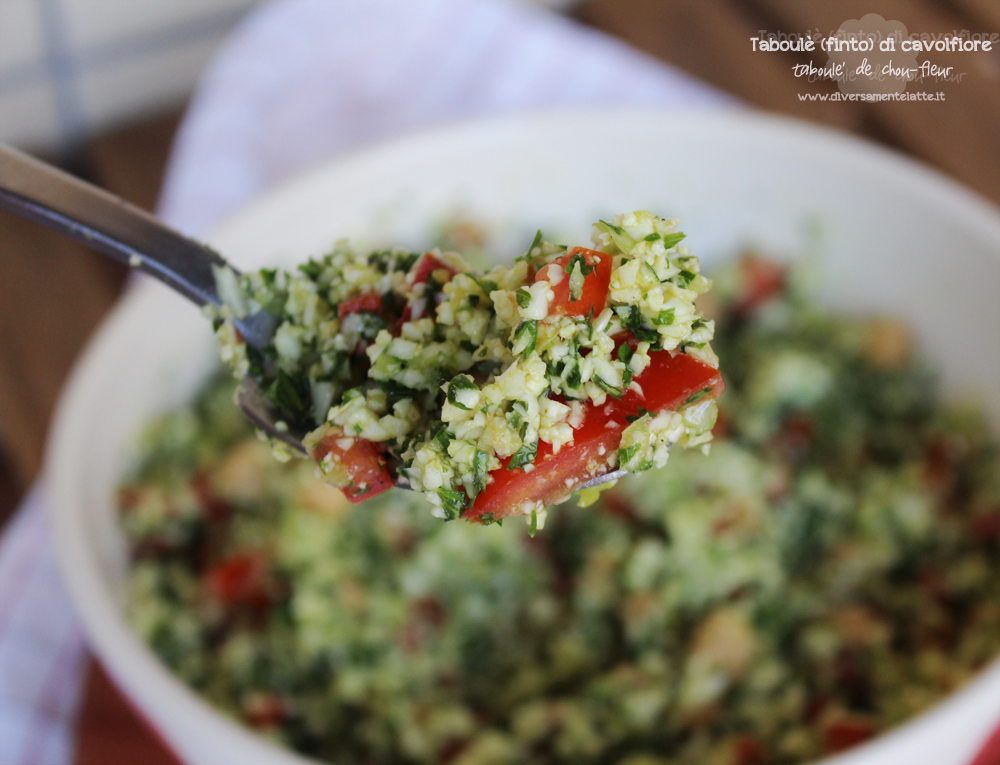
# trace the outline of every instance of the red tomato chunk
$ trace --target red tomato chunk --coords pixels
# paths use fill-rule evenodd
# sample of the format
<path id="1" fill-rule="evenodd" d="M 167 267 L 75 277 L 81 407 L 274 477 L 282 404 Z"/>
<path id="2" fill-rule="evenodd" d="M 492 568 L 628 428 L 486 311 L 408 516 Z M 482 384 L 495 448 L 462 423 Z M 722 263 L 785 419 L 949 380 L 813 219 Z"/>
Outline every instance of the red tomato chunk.
<path id="1" fill-rule="evenodd" d="M 329 453 L 334 455 L 333 466 L 326 476 L 341 489 L 349 501 L 356 504 L 389 490 L 393 485 L 383 454 L 376 443 L 360 438 L 349 439 L 339 434 L 330 434 L 321 440 L 313 452 L 313 459 L 320 464 Z M 351 445 L 346 449 L 341 446 L 342 441 L 351 441 Z"/>
<path id="2" fill-rule="evenodd" d="M 612 255 L 580 247 L 573 247 L 565 254 L 548 265 L 540 269 L 535 278 L 535 282 L 545 280 L 550 282 L 554 295 L 549 305 L 549 314 L 578 315 L 585 316 L 589 314 L 595 316 L 604 310 L 608 296 L 613 265 Z M 576 258 L 578 263 L 581 256 L 583 260 L 582 269 L 587 271 L 580 294 L 576 300 L 572 299 L 570 285 L 571 274 L 565 270 Z"/>
<path id="3" fill-rule="evenodd" d="M 424 253 L 420 260 L 415 272 L 413 283 L 416 284 L 426 283 L 435 271 L 444 270 L 448 272 L 447 278 L 443 281 L 448 281 L 456 272 L 453 267 L 443 262 L 430 253 Z"/>
<path id="4" fill-rule="evenodd" d="M 368 294 L 345 300 L 338 305 L 338 317 L 341 322 L 349 314 L 366 312 L 375 313 L 381 313 L 382 307 L 381 296 L 377 294 Z"/>
<path id="5" fill-rule="evenodd" d="M 448 282 L 457 273 L 454 268 L 438 259 L 430 253 L 423 253 L 413 273 L 413 285 L 424 284 L 436 273 L 439 282 Z M 417 300 L 409 300 L 403 310 L 399 323 L 400 324 L 419 319 L 428 314 L 434 306 L 428 306 L 426 296 Z M 397 326 L 393 333 L 398 335 L 399 327 Z"/>
<path id="6" fill-rule="evenodd" d="M 206 575 L 206 592 L 229 609 L 248 608 L 257 612 L 265 610 L 270 604 L 273 586 L 267 561 L 262 553 L 246 551 L 234 555 L 211 568 Z"/>
<path id="7" fill-rule="evenodd" d="M 718 370 L 683 353 L 673 354 L 669 351 L 652 352 L 650 364 L 634 381 L 642 388 L 642 395 L 630 388 L 619 401 L 609 397 L 603 406 L 586 403 L 584 420 L 575 431 L 573 444 L 564 447 L 555 455 L 550 444 L 540 440 L 533 469 L 527 472 L 520 468 L 508 470 L 509 459 L 503 460 L 500 468 L 491 472 L 491 481 L 462 517 L 481 523 L 483 517 L 497 519 L 517 513 L 525 502 L 538 500 L 547 505 L 571 493 L 574 487 L 599 474 L 606 465 L 611 454 L 620 444 L 622 432 L 629 423 L 629 417 L 639 414 L 640 407 L 655 413 L 678 409 L 693 395 L 706 391 L 701 398 L 718 396 L 725 387 Z"/>

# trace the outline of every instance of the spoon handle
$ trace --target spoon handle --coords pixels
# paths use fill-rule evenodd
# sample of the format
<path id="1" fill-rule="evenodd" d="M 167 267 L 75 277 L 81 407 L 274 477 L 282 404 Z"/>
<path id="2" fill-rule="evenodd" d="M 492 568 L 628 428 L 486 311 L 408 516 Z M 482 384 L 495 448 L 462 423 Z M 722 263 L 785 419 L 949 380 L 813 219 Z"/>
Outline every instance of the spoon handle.
<path id="1" fill-rule="evenodd" d="M 109 193 L 5 145 L 0 144 L 0 206 L 50 227 L 137 269 L 154 276 L 199 305 L 220 303 L 211 266 L 225 266 L 225 261 L 214 251 L 175 232 L 144 211 Z"/>
<path id="2" fill-rule="evenodd" d="M 213 267 L 227 266 L 226 261 L 213 250 L 172 230 L 150 214 L 99 188 L 8 146 L 0 144 L 0 207 L 41 223 L 109 256 L 158 279 L 199 306 L 220 303 Z M 237 320 L 237 325 L 248 343 L 257 347 L 265 345 L 274 329 L 274 317 L 260 312 Z"/>

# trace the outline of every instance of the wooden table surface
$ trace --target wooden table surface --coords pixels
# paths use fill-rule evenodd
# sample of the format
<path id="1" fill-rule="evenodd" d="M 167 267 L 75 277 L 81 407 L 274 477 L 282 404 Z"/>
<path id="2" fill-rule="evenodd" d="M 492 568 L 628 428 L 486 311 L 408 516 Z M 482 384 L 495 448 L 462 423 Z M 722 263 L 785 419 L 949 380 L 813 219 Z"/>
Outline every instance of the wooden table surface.
<path id="1" fill-rule="evenodd" d="M 752 53 L 749 39 L 761 30 L 833 32 L 845 20 L 873 12 L 903 22 L 911 32 L 1000 32 L 999 0 L 698 0 L 591 0 L 576 7 L 575 16 L 584 23 L 600 28 L 729 92 L 755 106 L 864 135 L 933 164 L 996 203 L 1000 203 L 1000 49 L 989 53 L 932 54 L 933 61 L 966 72 L 961 82 L 922 88 L 946 92 L 946 102 L 879 103 L 799 101 L 799 92 L 833 93 L 830 84 L 807 84 L 791 76 L 791 65 L 809 62 L 810 54 Z M 0 213 L 0 523 L 37 475 L 41 462 L 45 436 L 55 399 L 78 352 L 120 291 L 125 270 L 99 256 L 7 213 Z M 72 157 L 68 168 L 149 209 L 154 205 L 179 111 L 94 139 Z M 77 759 L 79 765 L 164 764 L 176 762 L 122 699 L 99 667 L 92 664 L 80 720 Z"/>

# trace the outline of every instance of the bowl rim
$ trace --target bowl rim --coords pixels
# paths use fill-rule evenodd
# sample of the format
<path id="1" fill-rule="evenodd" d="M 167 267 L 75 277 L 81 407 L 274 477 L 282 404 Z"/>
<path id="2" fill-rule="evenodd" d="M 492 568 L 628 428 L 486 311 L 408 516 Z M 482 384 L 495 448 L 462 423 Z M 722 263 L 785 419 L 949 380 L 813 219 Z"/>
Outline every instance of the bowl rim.
<path id="1" fill-rule="evenodd" d="M 150 706 L 172 705 L 176 725 L 208 726 L 222 751 L 251 752 L 283 765 L 315 765 L 318 761 L 277 746 L 213 708 L 171 672 L 128 625 L 113 593 L 104 586 L 97 552 L 86 543 L 84 501 L 69 477 L 80 458 L 77 442 L 67 436 L 79 429 L 82 413 L 100 385 L 103 369 L 115 362 L 117 345 L 129 334 L 129 316 L 157 285 L 138 282 L 124 295 L 86 345 L 61 393 L 47 442 L 43 478 L 51 503 L 49 522 L 60 573 L 90 645 L 116 684 L 180 757 Z M 468 119 L 434 126 L 399 137 L 382 140 L 330 160 L 279 183 L 216 225 L 207 241 L 220 242 L 259 210 L 282 204 L 331 176 L 364 171 L 366 167 L 390 164 L 429 147 L 487 141 L 582 119 L 611 125 L 641 120 L 710 132 L 715 131 L 809 145 L 865 159 L 875 171 L 897 182 L 916 185 L 947 215 L 976 230 L 987 241 L 995 242 L 1000 256 L 1000 213 L 989 201 L 943 173 L 897 151 L 851 134 L 787 117 L 740 109 L 697 110 L 678 113 L 665 107 L 547 109 Z M 1000 709 L 1000 662 L 996 662 L 956 693 L 950 694 L 920 715 L 829 762 L 874 762 L 886 748 L 891 752 L 901 738 L 920 739 L 919 729 L 953 723 L 963 698 L 983 693 L 982 686 L 998 689 L 992 695 Z M 988 729 L 972 733 L 985 740 Z M 970 746 L 970 761 L 978 738 Z"/>

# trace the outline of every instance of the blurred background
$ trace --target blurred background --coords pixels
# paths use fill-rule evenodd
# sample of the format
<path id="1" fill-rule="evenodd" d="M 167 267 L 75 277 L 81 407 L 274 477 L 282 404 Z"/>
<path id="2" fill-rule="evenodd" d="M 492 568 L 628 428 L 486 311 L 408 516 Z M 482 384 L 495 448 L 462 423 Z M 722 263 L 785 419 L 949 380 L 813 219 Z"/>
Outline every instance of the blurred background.
<path id="1" fill-rule="evenodd" d="M 0 0 L 0 139 L 41 156 L 147 209 L 154 208 L 175 131 L 200 75 L 227 34 L 258 4 L 247 0 Z M 1000 3 L 995 0 L 835 0 L 805 3 L 794 0 L 536 0 L 535 4 L 612 35 L 754 106 L 862 135 L 928 162 L 998 204 L 1000 197 L 1000 44 L 990 53 L 934 54 L 933 61 L 965 73 L 961 80 L 918 89 L 945 91 L 946 102 L 870 103 L 799 100 L 802 93 L 833 93 L 829 82 L 808 83 L 791 76 L 795 63 L 825 63 L 825 54 L 753 53 L 749 40 L 761 31 L 835 31 L 843 20 L 874 12 L 903 22 L 911 32 L 1000 32 Z M 39 473 L 51 411 L 73 360 L 123 287 L 125 269 L 37 226 L 0 211 L 0 526 Z M 92 674 L 80 727 L 78 762 L 106 762 L 110 745 L 121 761 L 170 762 L 135 722 L 99 671 Z"/>

